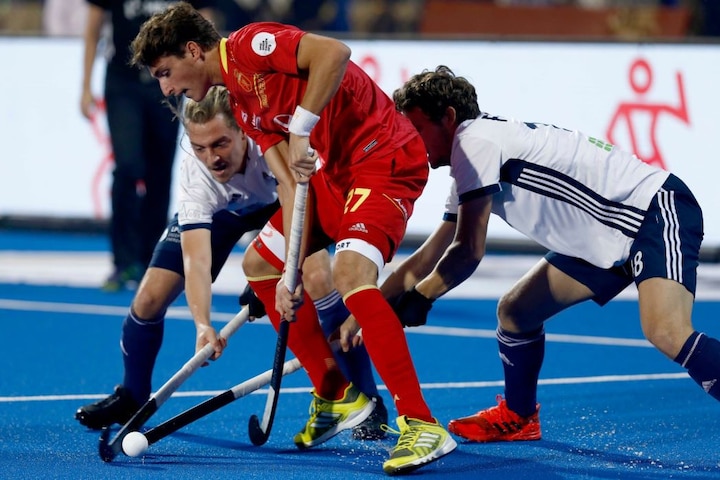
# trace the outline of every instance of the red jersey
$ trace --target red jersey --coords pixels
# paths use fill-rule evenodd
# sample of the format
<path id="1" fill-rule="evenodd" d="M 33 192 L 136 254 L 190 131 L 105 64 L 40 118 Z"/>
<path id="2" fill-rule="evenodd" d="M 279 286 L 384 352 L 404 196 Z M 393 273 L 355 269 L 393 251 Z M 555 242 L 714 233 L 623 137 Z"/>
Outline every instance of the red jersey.
<path id="1" fill-rule="evenodd" d="M 298 72 L 296 54 L 300 40 L 306 32 L 292 26 L 268 22 L 250 23 L 221 41 L 220 52 L 224 81 L 231 95 L 236 120 L 243 130 L 265 150 L 289 137 L 288 125 L 296 107 L 302 100 L 307 84 L 307 74 Z M 312 131 L 309 142 L 325 162 L 322 168 L 326 176 L 342 190 L 346 190 L 359 164 L 370 166 L 369 158 L 392 158 L 392 153 L 418 134 L 410 122 L 396 110 L 393 102 L 360 67 L 350 61 L 338 90 L 329 103 L 320 114 L 320 119 Z"/>

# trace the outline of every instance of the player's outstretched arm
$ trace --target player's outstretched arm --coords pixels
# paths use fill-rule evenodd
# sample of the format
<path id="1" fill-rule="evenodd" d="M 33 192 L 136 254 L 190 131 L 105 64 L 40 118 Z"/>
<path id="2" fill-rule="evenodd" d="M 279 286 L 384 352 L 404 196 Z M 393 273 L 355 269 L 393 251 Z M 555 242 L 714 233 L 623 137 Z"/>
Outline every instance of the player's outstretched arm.
<path id="1" fill-rule="evenodd" d="M 455 236 L 456 223 L 452 221 L 442 221 L 431 235 L 426 239 L 424 243 L 395 269 L 382 284 L 381 289 L 384 296 L 392 305 L 400 295 L 412 288 L 417 282 L 429 275 Z"/>
<path id="2" fill-rule="evenodd" d="M 492 202 L 491 197 L 484 197 L 466 202 L 460 205 L 457 228 L 453 240 L 446 249 L 430 274 L 426 276 L 411 288 L 403 293 L 394 304 L 394 309 L 403 326 L 417 326 L 424 325 L 434 300 L 461 283 L 473 273 L 484 255 L 485 251 L 487 228 Z"/>
<path id="3" fill-rule="evenodd" d="M 224 341 L 218 338 L 217 334 L 211 324 L 210 317 L 210 311 L 212 294 L 211 289 L 212 282 L 211 271 L 212 256 L 211 249 L 211 231 L 205 227 L 181 232 L 181 245 L 182 249 L 185 280 L 185 292 L 189 308 L 197 329 L 196 346 L 196 351 L 200 350 L 208 343 L 213 344 L 214 353 L 210 359 L 216 360 L 220 356 L 225 345 Z"/>
<path id="4" fill-rule="evenodd" d="M 94 63 L 97 56 L 97 47 L 101 36 L 101 32 L 105 16 L 104 10 L 96 5 L 88 4 L 88 9 L 85 28 L 83 36 L 84 43 L 82 81 L 81 102 L 81 113 L 88 119 L 92 119 L 96 101 L 93 96 L 92 87 L 92 78 Z"/>
<path id="5" fill-rule="evenodd" d="M 454 239 L 438 262 L 432 273 L 416 284 L 415 289 L 425 297 L 434 300 L 441 296 L 467 279 L 476 269 L 485 253 L 487 230 L 492 204 L 492 196 L 486 196 L 464 202 L 459 206 L 458 223 Z"/>

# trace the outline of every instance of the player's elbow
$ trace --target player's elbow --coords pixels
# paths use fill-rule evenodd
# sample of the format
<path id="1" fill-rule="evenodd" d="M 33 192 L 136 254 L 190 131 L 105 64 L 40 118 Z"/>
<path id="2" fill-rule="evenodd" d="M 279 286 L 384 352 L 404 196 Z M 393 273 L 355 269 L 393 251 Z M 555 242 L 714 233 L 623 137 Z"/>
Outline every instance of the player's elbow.
<path id="1" fill-rule="evenodd" d="M 459 242 L 460 258 L 462 258 L 469 264 L 473 264 L 477 266 L 486 254 L 485 241 L 476 240 L 464 241 Z"/>
<path id="2" fill-rule="evenodd" d="M 350 60 L 352 52 L 349 46 L 342 42 L 333 39 L 331 48 L 326 49 L 324 53 L 326 60 L 330 60 L 333 64 L 345 66 Z"/>
<path id="3" fill-rule="evenodd" d="M 344 63 L 346 63 L 350 60 L 352 52 L 349 46 L 343 43 L 341 43 L 341 48 L 339 48 L 338 55 L 343 59 Z"/>

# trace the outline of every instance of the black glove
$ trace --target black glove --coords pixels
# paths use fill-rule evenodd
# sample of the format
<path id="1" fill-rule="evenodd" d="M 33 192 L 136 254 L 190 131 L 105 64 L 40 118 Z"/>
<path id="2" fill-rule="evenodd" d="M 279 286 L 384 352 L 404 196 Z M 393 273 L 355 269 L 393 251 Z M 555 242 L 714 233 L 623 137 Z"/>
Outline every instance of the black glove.
<path id="1" fill-rule="evenodd" d="M 431 310 L 434 300 L 428 298 L 419 293 L 414 287 L 405 292 L 398 298 L 393 307 L 395 312 L 399 318 L 403 327 L 411 327 L 420 326 L 426 324 L 428 312 Z"/>
<path id="2" fill-rule="evenodd" d="M 249 308 L 249 317 L 260 318 L 266 315 L 266 311 L 264 305 L 256 295 L 248 283 L 243 291 L 239 297 L 239 304 L 243 306 L 247 305 Z"/>

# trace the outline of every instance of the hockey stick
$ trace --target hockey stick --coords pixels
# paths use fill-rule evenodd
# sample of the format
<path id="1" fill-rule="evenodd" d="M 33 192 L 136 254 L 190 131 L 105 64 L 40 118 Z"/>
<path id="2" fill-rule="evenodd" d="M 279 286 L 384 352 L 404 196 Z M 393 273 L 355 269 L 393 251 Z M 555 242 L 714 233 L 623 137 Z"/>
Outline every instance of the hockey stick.
<path id="1" fill-rule="evenodd" d="M 275 415 L 282 378 L 283 364 L 285 360 L 289 330 L 289 322 L 281 318 L 278 330 L 278 337 L 274 356 L 272 374 L 265 408 L 261 423 L 257 415 L 252 415 L 249 420 L 248 429 L 249 438 L 254 445 L 259 446 L 267 442 Z M 308 182 L 297 184 L 296 189 L 286 265 L 285 285 L 291 293 L 295 291 L 299 264 L 299 258 L 304 227 Z"/>
<path id="2" fill-rule="evenodd" d="M 111 440 L 109 440 L 110 432 L 109 426 L 104 428 L 99 439 L 99 454 L 103 461 L 108 462 L 112 461 L 122 449 L 122 441 L 125 436 L 132 431 L 137 431 L 182 384 L 188 378 L 204 363 L 211 357 L 214 351 L 212 345 L 207 344 L 189 360 L 145 403 L 115 435 Z M 236 316 L 221 329 L 218 335 L 228 340 L 249 318 L 249 310 L 246 306 Z"/>
<path id="3" fill-rule="evenodd" d="M 190 408 L 154 427 L 144 433 L 149 446 L 157 442 L 186 426 L 245 396 L 250 394 L 268 384 L 271 380 L 272 370 L 267 370 L 201 403 Z M 294 373 L 302 367 L 298 359 L 294 358 L 285 362 L 283 368 L 283 376 Z M 334 341 L 331 345 L 334 351 L 340 350 L 339 341 Z"/>
<path id="4" fill-rule="evenodd" d="M 153 444 L 189 424 L 194 422 L 227 405 L 255 391 L 268 384 L 271 380 L 272 370 L 268 370 L 247 380 L 191 408 L 152 428 L 144 433 L 149 445 Z M 296 372 L 301 366 L 300 361 L 295 358 L 285 362 L 283 368 L 283 376 Z"/>

